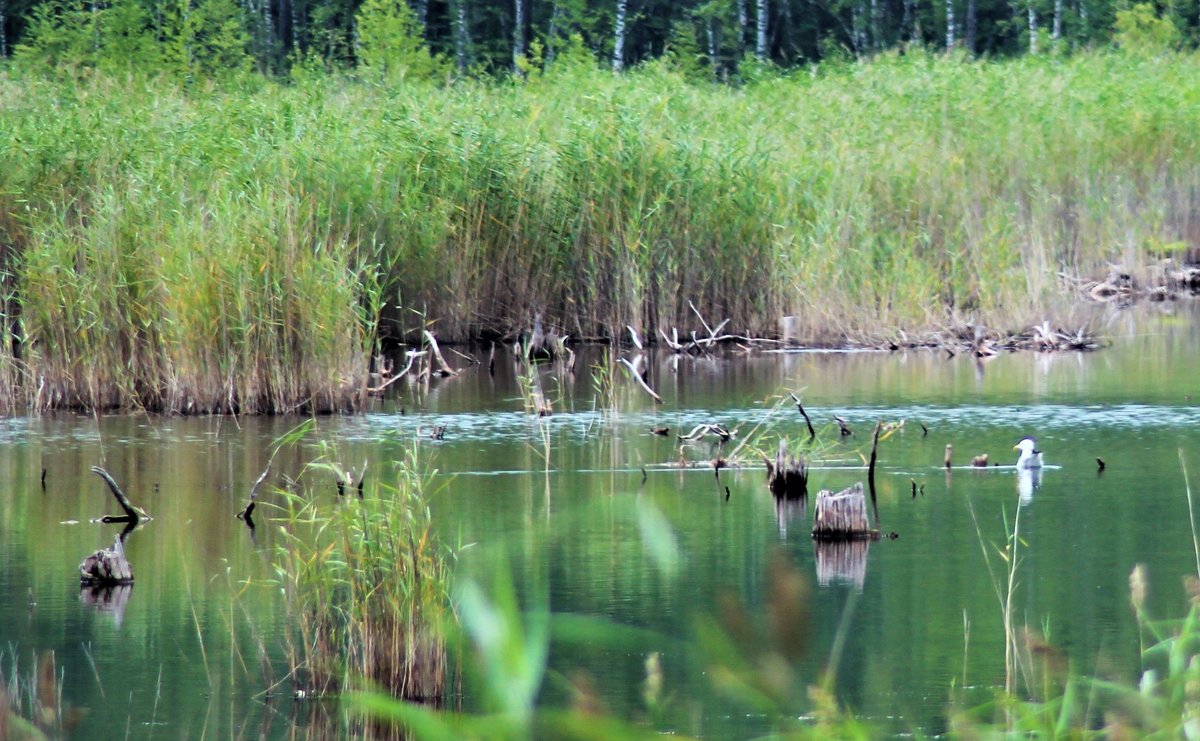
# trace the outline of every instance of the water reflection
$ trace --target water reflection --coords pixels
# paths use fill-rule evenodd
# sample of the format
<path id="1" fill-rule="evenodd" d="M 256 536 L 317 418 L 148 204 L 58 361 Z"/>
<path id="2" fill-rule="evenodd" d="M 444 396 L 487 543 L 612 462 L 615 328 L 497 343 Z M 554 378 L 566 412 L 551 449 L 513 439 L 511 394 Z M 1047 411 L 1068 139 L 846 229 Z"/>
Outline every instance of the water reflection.
<path id="1" fill-rule="evenodd" d="M 852 585 L 861 592 L 864 586 L 870 541 L 864 538 L 837 540 L 813 540 L 818 582 L 821 586 L 829 586 L 835 583 L 842 583 Z"/>
<path id="2" fill-rule="evenodd" d="M 1028 504 L 1032 502 L 1034 493 L 1041 487 L 1042 477 L 1042 468 L 1036 468 L 1030 469 L 1024 468 L 1018 468 L 1018 484 L 1019 500 L 1022 505 Z"/>

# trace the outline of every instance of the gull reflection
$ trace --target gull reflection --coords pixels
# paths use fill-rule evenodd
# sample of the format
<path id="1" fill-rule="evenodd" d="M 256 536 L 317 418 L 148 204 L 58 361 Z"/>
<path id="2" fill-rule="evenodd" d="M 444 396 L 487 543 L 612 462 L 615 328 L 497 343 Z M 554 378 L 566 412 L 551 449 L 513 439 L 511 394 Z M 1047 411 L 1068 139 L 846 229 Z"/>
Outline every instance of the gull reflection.
<path id="1" fill-rule="evenodd" d="M 1034 492 L 1040 488 L 1042 479 L 1042 468 L 1018 468 L 1018 484 L 1019 500 L 1022 505 L 1032 502 Z"/>

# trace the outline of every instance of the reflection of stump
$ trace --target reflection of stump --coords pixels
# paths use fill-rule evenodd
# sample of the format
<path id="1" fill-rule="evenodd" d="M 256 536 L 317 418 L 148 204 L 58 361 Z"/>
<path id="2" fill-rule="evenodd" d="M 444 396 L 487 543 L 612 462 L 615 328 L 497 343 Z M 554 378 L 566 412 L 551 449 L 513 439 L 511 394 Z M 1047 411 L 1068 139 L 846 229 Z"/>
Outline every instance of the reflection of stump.
<path id="1" fill-rule="evenodd" d="M 102 612 L 111 614 L 117 626 L 121 624 L 125 610 L 132 592 L 133 586 L 129 583 L 112 586 L 90 586 L 86 584 L 81 584 L 80 599 L 83 603 L 95 608 Z"/>
<path id="2" fill-rule="evenodd" d="M 126 584 L 132 584 L 134 580 L 131 564 L 125 558 L 122 540 L 118 538 L 114 543 L 112 547 L 100 550 L 85 558 L 79 567 L 82 584 L 92 586 L 108 586 Z"/>
<path id="3" fill-rule="evenodd" d="M 835 494 L 825 489 L 817 494 L 812 533 L 815 539 L 829 540 L 874 537 L 878 534 L 871 529 L 868 517 L 863 485 L 860 481 L 856 484 Z"/>
<path id="4" fill-rule="evenodd" d="M 823 587 L 835 582 L 852 584 L 861 590 L 864 586 L 868 551 L 870 543 L 867 539 L 860 538 L 852 540 L 819 540 L 814 542 L 818 583 Z"/>

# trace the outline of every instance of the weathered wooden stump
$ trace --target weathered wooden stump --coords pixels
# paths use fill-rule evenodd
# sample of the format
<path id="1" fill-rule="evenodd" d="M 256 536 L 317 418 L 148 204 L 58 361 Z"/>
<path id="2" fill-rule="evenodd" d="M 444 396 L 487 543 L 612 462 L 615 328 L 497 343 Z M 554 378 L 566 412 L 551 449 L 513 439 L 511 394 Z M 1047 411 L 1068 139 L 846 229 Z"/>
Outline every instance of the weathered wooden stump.
<path id="1" fill-rule="evenodd" d="M 816 499 L 812 535 L 814 539 L 829 540 L 879 537 L 877 531 L 872 530 L 868 517 L 863 483 L 858 481 L 855 485 L 836 493 L 825 490 L 819 492 Z"/>
<path id="2" fill-rule="evenodd" d="M 773 495 L 777 498 L 799 499 L 807 497 L 807 489 L 808 471 L 807 464 L 802 456 L 792 456 L 788 454 L 786 440 L 780 440 L 775 460 L 766 459 L 768 485 Z"/>
<path id="3" fill-rule="evenodd" d="M 112 547 L 99 550 L 85 558 L 79 568 L 80 572 L 81 584 L 91 586 L 110 586 L 128 584 L 132 584 L 134 579 L 131 565 L 125 557 L 122 540 L 119 536 Z"/>

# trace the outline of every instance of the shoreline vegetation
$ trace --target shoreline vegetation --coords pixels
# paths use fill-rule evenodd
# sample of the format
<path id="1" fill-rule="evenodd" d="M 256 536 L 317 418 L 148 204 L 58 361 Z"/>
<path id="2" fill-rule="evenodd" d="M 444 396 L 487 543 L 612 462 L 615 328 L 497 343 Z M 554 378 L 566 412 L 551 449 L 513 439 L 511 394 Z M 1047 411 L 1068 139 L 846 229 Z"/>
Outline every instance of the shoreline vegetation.
<path id="1" fill-rule="evenodd" d="M 1186 266 L 1200 259 L 1200 55 L 1109 51 L 986 62 L 910 49 L 865 60 L 764 73 L 737 87 L 690 81 L 665 58 L 618 75 L 568 57 L 521 80 L 378 84 L 298 68 L 288 82 L 248 74 L 234 85 L 62 70 L 58 78 L 0 66 L 0 412 L 69 408 L 187 413 L 311 413 L 361 410 L 381 348 L 433 332 L 442 344 L 508 338 L 541 322 L 572 338 L 622 341 L 629 326 L 649 340 L 705 317 L 730 319 L 731 333 L 815 345 L 925 346 L 940 337 L 979 343 L 979 326 L 998 349 L 1042 326 L 1049 336 L 1098 340 L 1076 318 L 1081 302 L 1186 296 L 1200 283 Z"/>

